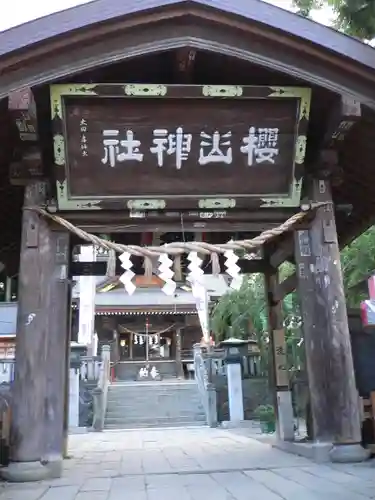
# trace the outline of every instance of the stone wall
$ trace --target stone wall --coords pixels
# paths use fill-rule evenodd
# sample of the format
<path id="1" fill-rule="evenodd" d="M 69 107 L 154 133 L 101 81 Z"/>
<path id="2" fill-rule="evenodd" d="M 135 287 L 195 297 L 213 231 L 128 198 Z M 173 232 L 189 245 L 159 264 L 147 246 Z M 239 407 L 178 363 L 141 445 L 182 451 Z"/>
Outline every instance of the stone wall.
<path id="1" fill-rule="evenodd" d="M 242 383 L 244 400 L 244 406 L 245 420 L 251 420 L 253 417 L 254 411 L 259 405 L 268 404 L 272 404 L 272 395 L 268 385 L 268 378 L 253 377 L 249 378 L 243 379 Z M 229 421 L 228 391 L 226 375 L 216 375 L 213 379 L 217 394 L 217 400 L 218 422 Z"/>

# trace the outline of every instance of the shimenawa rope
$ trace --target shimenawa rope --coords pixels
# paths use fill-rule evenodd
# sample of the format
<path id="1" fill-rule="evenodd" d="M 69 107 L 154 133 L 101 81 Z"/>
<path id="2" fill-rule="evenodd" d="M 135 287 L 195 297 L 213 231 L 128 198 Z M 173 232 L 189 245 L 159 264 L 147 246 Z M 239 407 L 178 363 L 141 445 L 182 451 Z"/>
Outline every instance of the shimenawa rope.
<path id="1" fill-rule="evenodd" d="M 283 223 L 276 227 L 265 231 L 251 239 L 232 241 L 218 245 L 204 242 L 175 242 L 166 244 L 162 246 L 148 246 L 126 245 L 107 240 L 85 231 L 77 227 L 70 222 L 63 218 L 50 212 L 42 207 L 25 207 L 24 210 L 32 210 L 40 215 L 50 219 L 57 223 L 76 235 L 83 240 L 109 251 L 109 257 L 108 268 L 111 268 L 111 272 L 106 274 L 114 275 L 115 261 L 115 253 L 128 253 L 134 256 L 142 257 L 144 261 L 145 275 L 150 277 L 152 273 L 153 264 L 151 260 L 163 254 L 173 256 L 175 261 L 174 265 L 176 274 L 180 276 L 180 256 L 185 253 L 194 252 L 205 255 L 211 255 L 212 270 L 213 274 L 219 274 L 221 271 L 218 255 L 223 254 L 228 251 L 237 251 L 242 250 L 249 251 L 258 249 L 267 242 L 294 228 L 299 223 L 313 210 L 327 204 L 328 203 L 312 203 L 303 210 L 293 215 Z"/>

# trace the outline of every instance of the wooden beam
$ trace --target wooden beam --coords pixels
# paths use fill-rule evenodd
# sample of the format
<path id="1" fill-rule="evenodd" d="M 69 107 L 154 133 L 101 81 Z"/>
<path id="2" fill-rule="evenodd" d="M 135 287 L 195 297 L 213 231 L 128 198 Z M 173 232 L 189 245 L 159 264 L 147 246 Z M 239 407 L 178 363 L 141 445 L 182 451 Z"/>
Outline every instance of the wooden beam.
<path id="1" fill-rule="evenodd" d="M 328 123 L 323 139 L 321 142 L 319 153 L 314 166 L 311 170 L 315 172 L 316 177 L 329 179 L 333 186 L 340 186 L 344 181 L 344 172 L 339 162 L 339 152 L 344 142 L 354 126 L 361 118 L 361 103 L 349 96 L 340 95 L 334 103 L 327 121 Z"/>
<path id="2" fill-rule="evenodd" d="M 339 99 L 333 107 L 324 138 L 324 147 L 328 149 L 335 148 L 338 142 L 343 142 L 346 138 L 352 128 L 361 118 L 361 103 L 349 96 L 341 95 Z"/>
<path id="3" fill-rule="evenodd" d="M 21 161 L 13 162 L 9 165 L 9 180 L 12 185 L 21 186 L 26 186 L 31 180 L 46 180 L 46 176 L 43 167 L 41 154 L 37 146 L 29 147 L 28 151 L 23 154 Z"/>
<path id="4" fill-rule="evenodd" d="M 11 92 L 8 99 L 8 108 L 11 116 L 18 129 L 19 135 L 21 142 L 30 143 L 36 143 L 38 140 L 38 134 L 37 117 L 35 100 L 31 88 L 25 88 L 23 89 Z"/>
<path id="5" fill-rule="evenodd" d="M 95 262 L 72 262 L 70 268 L 71 276 L 87 276 L 91 275 L 96 276 L 102 276 L 106 275 L 107 263 L 103 261 Z M 240 259 L 237 263 L 241 268 L 241 272 L 246 274 L 257 273 L 262 273 L 270 267 L 267 261 L 255 259 L 253 260 Z M 144 271 L 142 259 L 133 256 L 133 271 L 138 275 L 143 275 Z M 202 267 L 206 275 L 212 273 L 212 267 L 209 261 L 209 258 L 206 258 Z M 116 275 L 120 276 L 124 271 L 121 266 L 121 262 L 117 258 L 116 265 Z M 224 259 L 220 257 L 222 273 L 225 271 L 224 263 Z"/>
<path id="6" fill-rule="evenodd" d="M 269 260 L 271 266 L 276 269 L 284 262 L 288 259 L 292 257 L 294 252 L 294 244 L 293 237 L 287 236 L 286 238 L 276 244 L 277 246 L 276 250 L 270 255 Z"/>
<path id="7" fill-rule="evenodd" d="M 276 227 L 294 214 L 289 210 L 273 210 L 271 214 L 269 210 L 261 210 L 254 212 L 244 210 L 216 211 L 193 211 L 189 210 L 169 211 L 132 212 L 121 210 L 105 211 L 100 210 L 93 213 L 86 214 L 82 212 L 64 213 L 60 215 L 79 228 L 89 232 L 100 233 L 143 232 L 181 232 L 181 220 L 183 220 L 184 231 L 195 232 L 259 232 Z"/>
<path id="8" fill-rule="evenodd" d="M 272 299 L 275 304 L 281 301 L 288 295 L 296 289 L 298 281 L 297 279 L 297 275 L 294 273 L 283 281 L 279 283 L 275 286 L 273 294 Z"/>
<path id="9" fill-rule="evenodd" d="M 187 221 L 193 222 L 200 221 L 202 222 L 215 220 L 221 222 L 225 221 L 262 222 L 270 223 L 275 222 L 282 223 L 299 210 L 281 209 L 258 209 L 254 211 L 240 209 L 220 210 L 163 210 L 133 211 L 118 209 L 108 210 L 106 209 L 88 212 L 84 211 L 76 211 L 60 213 L 61 216 L 73 224 L 82 227 L 85 225 L 102 225 L 106 226 L 112 223 L 118 225 L 122 223 L 130 223 L 136 224 L 143 220 L 153 224 L 156 221 L 174 221 L 183 219 L 184 223 Z"/>
<path id="10" fill-rule="evenodd" d="M 20 160 L 11 164 L 9 170 L 9 179 L 11 184 L 16 185 L 27 185 L 30 181 L 37 180 L 42 180 L 45 176 L 42 158 L 42 153 L 39 144 L 36 104 L 31 88 L 26 88 L 10 93 L 8 101 L 8 108 L 11 118 L 15 124 L 19 135 Z"/>
<path id="11" fill-rule="evenodd" d="M 205 221 L 199 220 L 195 222 L 184 222 L 184 232 L 213 232 L 218 233 L 225 232 L 229 233 L 242 232 L 260 233 L 266 230 L 269 230 L 279 226 L 279 223 L 273 222 L 261 222 L 227 221 Z M 128 224 L 95 225 L 83 224 L 78 227 L 84 230 L 93 233 L 102 233 L 107 232 L 112 234 L 125 232 L 129 233 L 150 232 L 154 230 L 161 233 L 170 232 L 181 232 L 181 220 L 173 222 L 165 221 L 166 220 L 153 223 L 135 223 L 132 221 Z M 306 227 L 306 225 L 301 225 L 301 227 Z M 56 229 L 59 226 L 55 225 Z"/>

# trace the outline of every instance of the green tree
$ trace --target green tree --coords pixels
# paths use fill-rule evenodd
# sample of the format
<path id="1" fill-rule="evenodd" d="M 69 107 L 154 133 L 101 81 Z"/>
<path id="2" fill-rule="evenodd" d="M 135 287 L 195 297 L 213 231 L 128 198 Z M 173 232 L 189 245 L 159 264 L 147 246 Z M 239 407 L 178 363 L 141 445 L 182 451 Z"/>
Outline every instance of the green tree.
<path id="1" fill-rule="evenodd" d="M 293 0 L 293 4 L 297 9 L 297 13 L 302 16 L 305 17 L 309 17 L 311 13 L 312 10 L 318 9 L 323 7 L 324 3 L 323 1 L 317 0 Z"/>
<path id="2" fill-rule="evenodd" d="M 241 288 L 237 290 L 230 291 L 220 298 L 211 315 L 211 327 L 217 341 L 221 341 L 231 337 L 243 339 L 250 339 L 257 340 L 263 362 L 263 367 L 267 368 L 268 360 L 269 335 L 268 330 L 268 314 L 267 310 L 263 274 L 245 275 Z M 294 357 L 300 349 L 300 312 L 297 294 L 294 292 L 283 300 L 283 315 L 288 353 Z M 282 280 L 294 272 L 294 267 L 290 264 L 286 263 L 279 268 L 280 279 Z"/>
<path id="3" fill-rule="evenodd" d="M 242 285 L 240 289 L 227 292 L 218 302 L 213 311 L 211 319 L 211 327 L 215 334 L 216 340 L 221 341 L 230 337 L 246 339 L 260 335 L 266 330 L 267 318 L 267 313 L 265 307 L 265 298 L 263 282 L 263 277 L 258 273 L 253 275 L 245 276 Z"/>
<path id="4" fill-rule="evenodd" d="M 368 297 L 367 291 L 363 292 L 359 291 L 355 285 L 367 278 L 375 269 L 375 226 L 372 226 L 345 248 L 341 251 L 341 261 L 347 305 L 350 307 L 359 307 L 360 301 Z"/>
<path id="5" fill-rule="evenodd" d="M 297 8 L 297 12 L 301 15 L 308 17 L 313 9 L 318 9 L 322 7 L 326 4 L 332 7 L 337 17 L 335 24 L 336 28 L 348 34 L 365 40 L 369 40 L 375 37 L 375 4 L 374 0 L 328 0 L 324 1 L 316 0 L 293 0 L 293 4 Z"/>

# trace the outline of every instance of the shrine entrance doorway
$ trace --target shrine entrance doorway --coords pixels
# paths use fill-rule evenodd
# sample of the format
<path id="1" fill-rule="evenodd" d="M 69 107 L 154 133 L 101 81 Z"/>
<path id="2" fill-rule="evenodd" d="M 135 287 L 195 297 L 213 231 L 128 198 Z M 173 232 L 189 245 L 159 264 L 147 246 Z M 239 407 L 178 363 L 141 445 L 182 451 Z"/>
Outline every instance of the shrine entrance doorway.
<path id="1" fill-rule="evenodd" d="M 225 274 L 232 288 L 240 287 L 239 267 L 243 274 L 263 273 L 267 290 L 270 371 L 280 439 L 291 441 L 294 437 L 290 424 L 290 389 L 285 368 L 285 334 L 281 301 L 298 286 L 301 301 L 315 441 L 343 450 L 358 450 L 361 439 L 358 403 L 347 322 L 339 250 L 344 245 L 370 225 L 373 218 L 374 62 L 372 48 L 261 1 L 177 1 L 137 3 L 110 1 L 89 2 L 68 14 L 61 13 L 1 33 L 0 127 L 3 186 L 8 209 L 3 211 L 3 240 L 1 261 L 19 273 L 19 304 L 17 334 L 16 374 L 12 394 L 12 458 L 16 472 L 21 464 L 37 463 L 41 470 L 51 457 L 61 461 L 63 432 L 67 433 L 67 387 L 69 303 L 72 279 L 81 275 L 104 276 L 107 270 L 103 262 L 73 263 L 72 248 L 83 243 L 97 245 L 122 256 L 108 270 L 121 278 L 129 303 L 136 290 L 135 275 L 160 275 L 163 293 L 175 299 L 177 284 L 205 275 Z M 142 364 L 159 351 L 137 341 L 142 331 L 134 328 L 133 342 L 119 331 L 119 348 L 130 344 Z M 283 283 L 279 283 L 278 268 L 287 259 L 296 269 Z M 157 241 L 161 233 L 179 233 L 179 241 Z M 8 213 L 23 215 L 11 220 Z"/>

